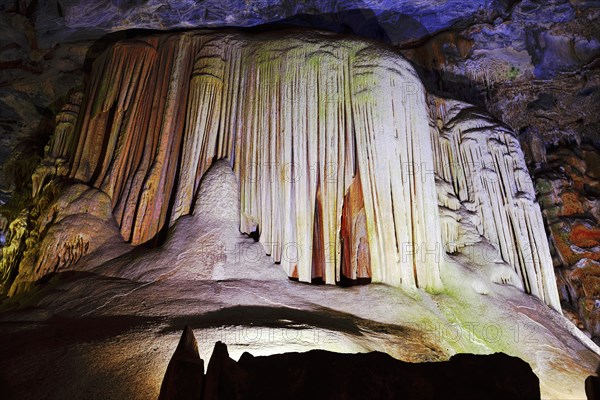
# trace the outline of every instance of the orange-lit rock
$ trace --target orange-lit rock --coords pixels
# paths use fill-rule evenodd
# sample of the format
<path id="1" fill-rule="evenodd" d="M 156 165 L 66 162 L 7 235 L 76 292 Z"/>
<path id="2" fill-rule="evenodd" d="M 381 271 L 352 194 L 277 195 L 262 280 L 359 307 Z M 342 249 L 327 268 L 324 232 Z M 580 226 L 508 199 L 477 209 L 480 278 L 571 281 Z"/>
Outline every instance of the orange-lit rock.
<path id="1" fill-rule="evenodd" d="M 427 39 L 420 46 L 413 49 L 407 49 L 403 52 L 407 57 L 429 70 L 442 68 L 449 62 L 448 58 L 455 58 L 465 59 L 468 55 L 473 45 L 473 40 L 464 37 L 455 30 L 447 30 Z"/>
<path id="2" fill-rule="evenodd" d="M 371 276 L 369 261 L 369 248 L 366 229 L 364 202 L 359 174 L 358 174 L 344 198 L 341 227 L 342 253 L 342 260 L 341 279 L 346 279 L 352 281 L 370 280 Z"/>
<path id="3" fill-rule="evenodd" d="M 582 146 L 583 150 L 560 147 L 548 153 L 546 163 L 539 166 L 536 175 L 536 187 L 541 206 L 546 219 L 553 247 L 555 251 L 555 263 L 562 302 L 570 307 L 582 322 L 584 328 L 593 336 L 600 336 L 597 307 L 595 301 L 599 298 L 600 294 L 594 291 L 599 274 L 595 263 L 600 259 L 600 229 L 598 222 L 600 217 L 599 208 L 597 170 L 598 166 L 597 158 L 588 146 Z"/>
<path id="4" fill-rule="evenodd" d="M 570 234 L 571 242 L 576 245 L 583 248 L 590 248 L 600 246 L 600 228 L 596 226 L 587 226 L 583 224 L 579 223 L 574 225 L 572 229 Z"/>
<path id="5" fill-rule="evenodd" d="M 566 283 L 567 295 L 577 307 L 581 316 L 586 330 L 590 332 L 593 336 L 600 336 L 600 263 L 588 258 L 583 258 L 572 267 L 563 271 L 563 275 Z"/>

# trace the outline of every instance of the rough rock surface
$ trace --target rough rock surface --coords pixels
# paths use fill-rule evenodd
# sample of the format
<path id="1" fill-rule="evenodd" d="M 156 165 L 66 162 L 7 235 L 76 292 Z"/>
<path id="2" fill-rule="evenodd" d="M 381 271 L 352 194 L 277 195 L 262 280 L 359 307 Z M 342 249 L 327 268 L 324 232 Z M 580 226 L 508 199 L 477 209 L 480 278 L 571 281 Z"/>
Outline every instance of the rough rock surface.
<path id="1" fill-rule="evenodd" d="M 473 1 L 466 3 L 455 0 L 433 3 L 429 1 L 387 0 L 310 0 L 301 2 L 268 0 L 223 2 L 211 0 L 201 2 L 184 0 L 166 3 L 157 1 L 117 3 L 106 0 L 90 3 L 83 0 L 42 0 L 37 7 L 36 30 L 39 40 L 48 44 L 64 41 L 77 35 L 98 36 L 106 32 L 128 29 L 158 29 L 163 30 L 181 28 L 226 26 L 233 27 L 246 27 L 278 22 L 292 22 L 296 25 L 304 24 L 309 27 L 343 30 L 385 40 L 395 44 L 418 39 L 456 25 L 464 24 L 477 17 L 492 21 L 496 17 L 506 15 L 512 6 L 510 1 Z"/>
<path id="2" fill-rule="evenodd" d="M 28 247 L 20 264 L 19 273 L 11 285 L 9 295 L 26 290 L 37 281 L 59 271 L 67 269 L 77 269 L 76 265 L 83 257 L 96 251 L 102 254 L 103 245 L 118 244 L 123 242 L 113 218 L 108 196 L 100 191 L 82 184 L 76 184 L 66 188 L 54 202 L 42 214 L 34 231 L 30 233 Z M 114 258 L 119 254 L 114 252 L 110 254 L 106 254 L 102 257 Z"/>
<path id="3" fill-rule="evenodd" d="M 587 143 L 579 148 L 572 146 L 555 148 L 544 154 L 544 161 L 533 167 L 536 188 L 545 219 L 549 227 L 551 244 L 554 250 L 554 263 L 556 267 L 560 299 L 569 311 L 573 311 L 574 322 L 594 337 L 600 337 L 600 327 L 598 323 L 600 294 L 598 283 L 600 279 L 600 271 L 596 266 L 600 258 L 600 201 L 599 182 L 596 171 L 598 167 L 597 151 Z"/>
<path id="4" fill-rule="evenodd" d="M 43 48 L 39 45 L 36 39 L 33 16 L 24 9 L 11 9 L 7 3 L 0 6 L 0 200 L 3 204 L 14 191 L 26 187 L 34 167 L 44 155 L 44 147 L 57 122 L 55 118 L 65 104 L 69 102 L 70 92 L 83 87 L 83 72 L 86 55 L 93 42 L 76 42 Z M 36 2 L 18 2 L 22 4 L 31 4 L 33 12 Z"/>

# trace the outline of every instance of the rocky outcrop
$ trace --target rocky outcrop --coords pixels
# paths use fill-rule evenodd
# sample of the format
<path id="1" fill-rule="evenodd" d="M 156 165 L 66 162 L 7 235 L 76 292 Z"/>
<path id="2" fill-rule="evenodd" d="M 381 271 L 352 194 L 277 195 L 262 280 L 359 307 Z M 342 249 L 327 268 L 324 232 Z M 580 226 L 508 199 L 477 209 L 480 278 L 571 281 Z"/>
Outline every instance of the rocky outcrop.
<path id="1" fill-rule="evenodd" d="M 44 148 L 57 123 L 68 122 L 55 120 L 58 114 L 66 118 L 66 114 L 60 111 L 65 104 L 75 105 L 69 93 L 83 88 L 84 62 L 92 42 L 82 42 L 63 44 L 48 48 L 42 48 L 36 40 L 35 27 L 35 10 L 39 2 L 19 1 L 12 8 L 9 1 L 0 5 L 0 100 L 0 204 L 6 202 L 13 194 L 17 197 L 23 196 L 21 192 L 31 190 L 28 186 L 32 172 L 44 154 Z"/>
<path id="2" fill-rule="evenodd" d="M 245 352 L 237 363 L 230 358 L 225 344 L 216 342 L 205 376 L 197 377 L 197 364 L 180 364 L 180 346 L 170 362 L 164 382 L 177 382 L 178 396 L 161 394 L 161 400 L 189 398 L 206 400 L 219 399 L 282 399 L 329 399 L 333 398 L 354 399 L 376 398 L 381 399 L 409 398 L 414 399 L 460 399 L 475 398 L 498 399 L 540 399 L 539 380 L 527 363 L 517 358 L 500 353 L 482 356 L 466 354 L 455 355 L 448 361 L 413 364 L 397 360 L 384 353 L 375 352 L 364 354 L 342 354 L 319 350 L 314 350 L 304 353 L 288 353 L 257 357 Z M 201 382 L 205 383 L 203 395 L 198 397 L 196 389 Z M 175 376 L 175 369 L 170 366 L 181 365 Z"/>
<path id="3" fill-rule="evenodd" d="M 573 321 L 592 336 L 600 337 L 600 304 L 598 300 L 600 296 L 600 270 L 598 262 L 600 258 L 600 229 L 598 225 L 600 217 L 597 166 L 597 157 L 593 147 L 584 144 L 581 148 L 561 146 L 547 151 L 542 161 L 533 168 L 536 187 L 543 212 L 549 227 L 551 243 L 555 253 L 554 262 L 557 268 L 558 285 L 561 301 L 577 315 Z"/>
<path id="4" fill-rule="evenodd" d="M 70 147 L 73 142 L 76 122 L 82 97 L 81 93 L 73 93 L 70 101 L 57 116 L 54 134 L 45 150 L 45 156 L 32 173 L 32 197 L 30 202 L 25 202 L 24 207 L 8 227 L 8 234 L 2 250 L 0 265 L 1 274 L 0 281 L 4 287 L 4 292 L 13 295 L 27 290 L 34 283 L 57 272 L 67 269 L 71 269 L 86 255 L 92 253 L 107 244 L 122 243 L 122 239 L 113 218 L 110 198 L 100 191 L 83 184 L 67 184 L 64 178 L 69 172 Z M 117 257 L 117 251 L 112 256 Z"/>
<path id="5" fill-rule="evenodd" d="M 9 295 L 25 291 L 35 282 L 56 272 L 71 269 L 85 256 L 94 252 L 106 244 L 123 242 L 118 230 L 114 222 L 109 198 L 102 192 L 82 184 L 76 184 L 67 187 L 40 215 L 28 233 L 27 246 L 23 254 L 23 258 L 19 264 L 19 273 L 11 284 Z M 119 254 L 115 253 L 113 258 Z"/>

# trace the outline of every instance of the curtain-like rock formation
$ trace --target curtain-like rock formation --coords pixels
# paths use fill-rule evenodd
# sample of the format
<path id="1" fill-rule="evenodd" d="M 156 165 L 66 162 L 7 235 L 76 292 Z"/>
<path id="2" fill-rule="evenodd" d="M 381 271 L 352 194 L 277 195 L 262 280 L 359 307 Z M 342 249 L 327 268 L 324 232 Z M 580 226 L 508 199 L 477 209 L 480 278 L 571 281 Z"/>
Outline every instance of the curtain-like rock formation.
<path id="1" fill-rule="evenodd" d="M 476 226 L 479 233 L 497 247 L 501 259 L 512 265 L 523 283 L 526 291 L 543 300 L 555 309 L 560 310 L 560 304 L 552 262 L 539 205 L 535 201 L 535 191 L 525 163 L 518 139 L 512 131 L 471 105 L 457 101 L 432 97 L 432 140 L 434 144 L 436 172 L 440 179 L 438 186 L 440 205 L 442 211 L 445 236 L 444 241 L 446 248 L 452 252 L 466 243 L 460 241 L 460 229 L 472 233 L 473 221 L 480 221 Z M 455 220 L 449 217 L 456 214 Z"/>
<path id="2" fill-rule="evenodd" d="M 190 213 L 203 174 L 215 159 L 229 158 L 241 187 L 241 232 L 260 231 L 260 241 L 276 262 L 281 262 L 288 275 L 307 282 L 319 278 L 330 284 L 340 280 L 343 272 L 351 279 L 369 274 L 372 281 L 440 290 L 438 242 L 440 235 L 436 203 L 431 145 L 428 130 L 428 114 L 423 87 L 407 62 L 393 52 L 367 42 L 343 39 L 332 35 L 300 33 L 281 35 L 248 36 L 237 33 L 182 33 L 118 43 L 96 61 L 73 151 L 71 176 L 101 189 L 112 198 L 115 217 L 125 239 L 135 244 L 146 242 L 182 215 Z M 342 220 L 345 195 L 353 199 L 346 213 L 356 220 L 351 230 Z"/>
<path id="3" fill-rule="evenodd" d="M 190 214 L 197 203 L 201 178 L 216 159 L 227 159 L 234 170 L 240 189 L 240 232 L 251 234 L 258 231 L 263 247 L 292 279 L 330 283 L 369 281 L 441 291 L 440 267 L 444 250 L 452 254 L 484 237 L 498 247 L 500 258 L 514 267 L 526 290 L 560 311 L 550 255 L 541 216 L 515 134 L 465 103 L 437 100 L 430 111 L 424 88 L 410 65 L 395 52 L 372 43 L 329 34 L 301 31 L 271 34 L 199 31 L 151 36 L 118 42 L 96 60 L 75 129 L 66 111 L 65 129 L 57 129 L 46 158 L 53 160 L 68 159 L 69 177 L 104 192 L 123 240 L 135 244 L 150 242 L 182 216 Z M 65 235 L 53 235 L 37 254 L 60 269 L 63 264 L 45 251 L 60 245 L 50 241 Z M 47 179 L 45 170 L 34 176 L 34 195 Z M 85 251 L 98 248 L 90 239 Z M 65 243 L 79 244 L 74 237 Z M 109 220 L 103 213 L 96 220 Z"/>

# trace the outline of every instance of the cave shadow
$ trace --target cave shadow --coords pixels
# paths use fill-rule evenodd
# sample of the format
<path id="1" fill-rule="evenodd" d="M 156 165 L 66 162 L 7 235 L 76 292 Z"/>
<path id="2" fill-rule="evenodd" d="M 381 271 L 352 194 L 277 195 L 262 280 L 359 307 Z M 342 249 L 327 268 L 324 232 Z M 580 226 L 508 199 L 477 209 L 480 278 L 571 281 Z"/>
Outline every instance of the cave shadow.
<path id="1" fill-rule="evenodd" d="M 240 28 L 249 32 L 266 32 L 294 28 L 309 28 L 368 39 L 390 45 L 415 40 L 420 37 L 429 36 L 430 32 L 416 19 L 408 14 L 384 10 L 377 13 L 367 7 L 362 3 L 358 3 L 355 8 L 338 12 L 314 14 L 303 13 L 294 15 L 283 19 L 249 28 Z"/>
<path id="2" fill-rule="evenodd" d="M 469 103 L 491 114 L 487 107 L 487 102 L 492 98 L 493 88 L 483 88 L 481 84 L 465 75 L 455 73 L 435 68 L 427 68 L 413 61 L 409 61 L 417 73 L 428 93 L 436 96 L 450 98 Z"/>
<path id="3" fill-rule="evenodd" d="M 417 327 L 380 322 L 359 317 L 353 314 L 321 306 L 314 306 L 310 309 L 300 309 L 282 306 L 235 305 L 191 315 L 166 315 L 108 314 L 74 315 L 68 312 L 55 314 L 42 318 L 36 317 L 37 306 L 11 307 L 2 304 L 0 327 L 0 341 L 4 356 L 0 360 L 0 367 L 5 366 L 13 359 L 20 357 L 23 349 L 32 354 L 53 349 L 84 343 L 101 342 L 131 332 L 152 331 L 160 335 L 178 334 L 188 325 L 195 330 L 216 330 L 226 335 L 236 329 L 260 330 L 264 328 L 273 331 L 278 329 L 300 332 L 314 330 L 337 340 L 336 335 L 343 334 L 361 338 L 367 332 L 378 335 L 388 335 L 402 341 L 421 336 Z M 20 294 L 10 301 L 16 306 L 21 300 L 33 304 L 47 295 L 61 290 L 60 283 L 107 278 L 93 273 L 71 271 L 56 274 L 52 287 L 42 286 L 25 296 Z M 435 344 L 421 337 L 433 353 L 442 352 Z M 28 311 L 34 312 L 33 317 L 28 317 Z M 110 278 L 116 281 L 127 281 L 119 278 Z M 14 321 L 13 316 L 21 316 Z"/>
<path id="4" fill-rule="evenodd" d="M 285 307 L 253 306 L 237 305 L 198 315 L 173 317 L 168 319 L 168 325 L 159 332 L 164 333 L 172 333 L 181 332 L 187 324 L 194 329 L 213 329 L 225 326 L 239 326 L 257 328 L 275 328 L 295 330 L 299 331 L 313 328 L 338 332 L 354 336 L 363 336 L 364 329 L 381 334 L 389 334 L 399 338 L 417 334 L 417 330 L 411 327 L 373 321 L 362 318 L 355 315 L 320 306 L 307 310 Z"/>
<path id="5" fill-rule="evenodd" d="M 600 363 L 595 371 L 597 375 L 591 375 L 586 379 L 584 384 L 586 396 L 588 400 L 600 400 Z"/>

